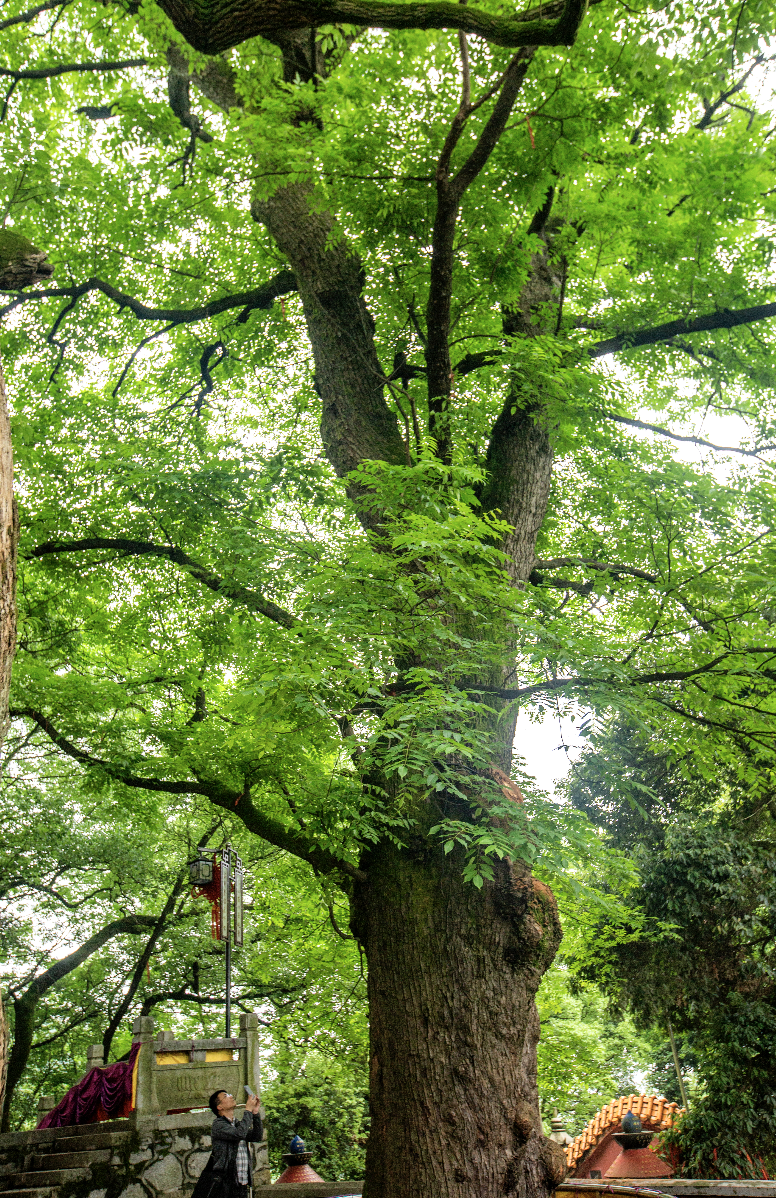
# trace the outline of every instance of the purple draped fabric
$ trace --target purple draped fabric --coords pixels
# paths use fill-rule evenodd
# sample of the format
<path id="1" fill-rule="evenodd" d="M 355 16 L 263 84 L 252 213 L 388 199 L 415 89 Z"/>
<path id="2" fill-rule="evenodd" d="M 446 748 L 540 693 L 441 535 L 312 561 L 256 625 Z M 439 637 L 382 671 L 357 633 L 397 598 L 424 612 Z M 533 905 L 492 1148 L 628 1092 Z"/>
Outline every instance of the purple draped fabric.
<path id="1" fill-rule="evenodd" d="M 74 1085 L 54 1108 L 39 1121 L 38 1128 L 57 1127 L 96 1122 L 101 1107 L 107 1117 L 118 1118 L 125 1114 L 126 1107 L 131 1104 L 132 1092 L 132 1074 L 140 1043 L 134 1043 L 128 1060 L 118 1062 L 103 1068 L 95 1067 L 86 1074 L 83 1079 Z"/>

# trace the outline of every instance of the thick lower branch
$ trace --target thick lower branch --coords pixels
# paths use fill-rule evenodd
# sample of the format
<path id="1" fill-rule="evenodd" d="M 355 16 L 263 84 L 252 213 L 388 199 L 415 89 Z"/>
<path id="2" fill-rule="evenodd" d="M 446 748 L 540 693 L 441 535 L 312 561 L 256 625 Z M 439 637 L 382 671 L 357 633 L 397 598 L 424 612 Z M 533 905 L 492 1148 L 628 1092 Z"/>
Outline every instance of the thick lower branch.
<path id="1" fill-rule="evenodd" d="M 472 6 L 459 5 L 448 0 L 434 0 L 393 3 L 388 0 L 215 0 L 160 0 L 160 5 L 178 30 L 197 51 L 213 55 L 223 52 L 257 35 L 272 34 L 276 31 L 344 24 L 387 29 L 454 29 L 479 36 L 495 44 L 512 47 L 572 45 L 586 11 L 585 0 L 566 0 L 562 7 L 556 4 L 510 16 L 496 15 Z"/>
<path id="2" fill-rule="evenodd" d="M 98 291 L 105 295 L 122 309 L 127 307 L 138 319 L 170 322 L 176 326 L 199 322 L 235 308 L 244 308 L 244 317 L 253 309 L 270 309 L 275 298 L 297 291 L 295 278 L 289 270 L 279 271 L 269 282 L 255 289 L 219 298 L 193 309 L 177 308 L 152 308 L 99 279 L 90 279 L 74 287 L 42 289 L 18 295 L 11 302 L 0 309 L 0 317 L 4 316 L 21 304 L 32 301 L 53 298 L 68 298 L 73 301 L 77 301 L 89 292 Z"/>
<path id="3" fill-rule="evenodd" d="M 681 319 L 653 327 L 636 330 L 601 341 L 587 348 L 588 355 L 593 358 L 666 341 L 674 337 L 687 335 L 695 332 L 734 328 L 746 324 L 756 322 L 776 316 L 776 302 L 740 310 L 725 309 L 689 320 Z"/>
<path id="4" fill-rule="evenodd" d="M 199 795 L 239 818 L 248 830 L 267 842 L 308 862 L 323 873 L 339 872 L 364 881 L 365 875 L 357 867 L 312 842 L 300 833 L 265 814 L 253 802 L 249 788 L 235 791 L 216 780 L 168 780 L 142 776 L 93 755 L 79 748 L 60 733 L 46 715 L 30 707 L 13 709 L 10 713 L 11 718 L 24 718 L 33 720 L 61 752 L 87 767 L 98 769 L 108 777 L 130 788 L 147 790 L 158 793 Z"/>
<path id="5" fill-rule="evenodd" d="M 222 578 L 197 562 L 175 546 L 169 546 L 123 538 L 106 538 L 95 537 L 69 542 L 47 542 L 36 547 L 27 557 L 31 559 L 57 554 L 98 550 L 117 550 L 125 555 L 166 558 L 184 569 L 195 579 L 214 592 L 241 604 L 286 628 L 298 627 L 300 623 L 295 616 L 276 605 L 258 592 Z"/>
<path id="6" fill-rule="evenodd" d="M 88 63 L 66 64 L 58 64 L 50 67 L 30 68 L 15 70 L 0 67 L 0 77 L 6 77 L 18 80 L 38 80 L 52 78 L 69 73 L 107 72 L 135 67 L 141 67 L 147 65 L 147 59 L 142 58 L 128 60 L 112 61 L 100 61 Z"/>

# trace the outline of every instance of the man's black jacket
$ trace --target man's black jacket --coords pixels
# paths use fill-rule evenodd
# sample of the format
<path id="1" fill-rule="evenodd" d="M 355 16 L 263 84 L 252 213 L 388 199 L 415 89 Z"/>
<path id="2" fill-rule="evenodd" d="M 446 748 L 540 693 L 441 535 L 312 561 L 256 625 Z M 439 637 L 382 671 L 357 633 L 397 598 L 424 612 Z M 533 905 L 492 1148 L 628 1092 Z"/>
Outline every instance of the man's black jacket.
<path id="1" fill-rule="evenodd" d="M 239 1141 L 254 1142 L 263 1140 L 263 1127 L 260 1115 L 252 1115 L 247 1110 L 236 1124 L 223 1116 L 216 1118 L 211 1127 L 212 1153 L 193 1191 L 192 1198 L 224 1198 L 237 1182 L 236 1167 L 237 1150 Z M 252 1166 L 249 1152 L 248 1157 L 248 1186 L 252 1181 Z"/>

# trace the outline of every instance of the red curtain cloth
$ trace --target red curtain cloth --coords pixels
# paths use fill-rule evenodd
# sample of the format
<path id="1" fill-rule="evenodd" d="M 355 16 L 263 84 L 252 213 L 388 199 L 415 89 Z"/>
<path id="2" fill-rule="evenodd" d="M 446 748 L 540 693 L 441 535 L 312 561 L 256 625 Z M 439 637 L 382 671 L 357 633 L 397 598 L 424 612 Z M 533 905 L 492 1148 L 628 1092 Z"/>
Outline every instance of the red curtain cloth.
<path id="1" fill-rule="evenodd" d="M 88 1072 L 83 1079 L 74 1085 L 54 1108 L 39 1121 L 38 1128 L 57 1127 L 96 1122 L 102 1119 L 123 1117 L 132 1109 L 132 1074 L 140 1043 L 134 1043 L 128 1060 L 118 1062 L 103 1068 L 95 1067 Z"/>

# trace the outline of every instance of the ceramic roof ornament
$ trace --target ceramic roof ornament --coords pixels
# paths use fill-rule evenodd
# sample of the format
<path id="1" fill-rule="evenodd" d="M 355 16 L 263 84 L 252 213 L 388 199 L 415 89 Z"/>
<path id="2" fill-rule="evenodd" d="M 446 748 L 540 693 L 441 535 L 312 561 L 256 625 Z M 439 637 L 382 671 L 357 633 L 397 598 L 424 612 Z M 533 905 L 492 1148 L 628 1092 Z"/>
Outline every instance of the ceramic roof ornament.
<path id="1" fill-rule="evenodd" d="M 282 1158 L 283 1162 L 287 1167 L 275 1184 L 288 1183 L 318 1183 L 323 1180 L 309 1164 L 312 1154 L 307 1148 L 304 1141 L 299 1135 L 295 1134 L 290 1143 L 289 1150 Z"/>
<path id="2" fill-rule="evenodd" d="M 642 1122 L 638 1115 L 633 1111 L 629 1109 L 624 1115 L 621 1122 L 622 1131 L 628 1133 L 642 1132 Z"/>

